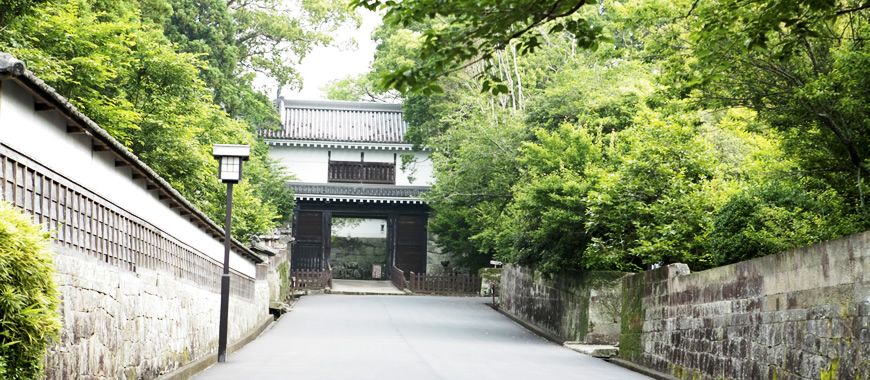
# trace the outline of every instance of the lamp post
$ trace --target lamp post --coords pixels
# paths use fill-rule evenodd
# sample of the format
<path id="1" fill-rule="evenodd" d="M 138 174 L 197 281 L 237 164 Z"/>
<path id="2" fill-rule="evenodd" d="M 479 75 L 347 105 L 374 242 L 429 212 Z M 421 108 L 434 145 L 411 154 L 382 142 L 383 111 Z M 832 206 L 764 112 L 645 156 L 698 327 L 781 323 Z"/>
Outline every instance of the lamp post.
<path id="1" fill-rule="evenodd" d="M 248 159 L 250 152 L 250 147 L 246 145 L 215 144 L 213 148 L 213 156 L 219 161 L 219 180 L 227 185 L 225 232 L 223 270 L 221 278 L 221 295 L 218 350 L 218 362 L 226 362 L 228 314 L 228 306 L 230 287 L 229 264 L 231 240 L 231 218 L 233 185 L 241 180 L 242 172 L 242 162 Z"/>

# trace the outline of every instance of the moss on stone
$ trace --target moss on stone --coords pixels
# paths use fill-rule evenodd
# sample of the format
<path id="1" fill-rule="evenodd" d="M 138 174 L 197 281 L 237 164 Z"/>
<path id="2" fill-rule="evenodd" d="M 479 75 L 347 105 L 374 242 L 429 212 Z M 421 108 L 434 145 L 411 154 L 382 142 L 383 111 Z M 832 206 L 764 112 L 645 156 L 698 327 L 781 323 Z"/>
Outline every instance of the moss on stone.
<path id="1" fill-rule="evenodd" d="M 820 377 L 821 380 L 835 380 L 836 378 L 838 368 L 839 364 L 839 358 L 835 358 L 831 360 L 831 364 L 828 370 L 821 370 Z"/>
<path id="2" fill-rule="evenodd" d="M 276 269 L 279 277 L 279 301 L 286 301 L 291 294 L 291 280 L 289 263 L 286 261 L 278 265 Z"/>
<path id="3" fill-rule="evenodd" d="M 623 277 L 622 283 L 621 333 L 619 343 L 620 351 L 619 355 L 624 359 L 631 361 L 637 361 L 643 352 L 643 347 L 641 339 L 643 324 L 645 317 L 645 311 L 642 306 L 642 301 L 644 285 L 644 279 L 642 274 L 638 275 L 630 275 Z"/>

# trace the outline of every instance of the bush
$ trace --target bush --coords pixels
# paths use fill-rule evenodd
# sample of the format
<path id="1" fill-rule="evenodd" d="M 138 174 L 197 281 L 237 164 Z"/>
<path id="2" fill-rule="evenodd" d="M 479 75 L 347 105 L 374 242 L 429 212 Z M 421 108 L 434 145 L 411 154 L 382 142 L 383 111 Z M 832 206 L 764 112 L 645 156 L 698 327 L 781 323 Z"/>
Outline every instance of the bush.
<path id="1" fill-rule="evenodd" d="M 810 191 L 793 182 L 772 182 L 733 196 L 719 211 L 714 220 L 714 228 L 710 238 L 710 247 L 717 265 L 725 265 L 780 252 L 789 249 L 821 242 L 860 232 L 866 229 L 866 222 L 852 212 L 852 207 L 839 194 L 832 190 L 819 193 Z"/>
<path id="2" fill-rule="evenodd" d="M 52 340 L 57 336 L 61 326 L 58 311 L 58 292 L 53 278 L 55 271 L 51 258 L 49 234 L 42 231 L 17 209 L 0 201 L 0 379 L 31 379 L 44 377 L 43 358 Z"/>

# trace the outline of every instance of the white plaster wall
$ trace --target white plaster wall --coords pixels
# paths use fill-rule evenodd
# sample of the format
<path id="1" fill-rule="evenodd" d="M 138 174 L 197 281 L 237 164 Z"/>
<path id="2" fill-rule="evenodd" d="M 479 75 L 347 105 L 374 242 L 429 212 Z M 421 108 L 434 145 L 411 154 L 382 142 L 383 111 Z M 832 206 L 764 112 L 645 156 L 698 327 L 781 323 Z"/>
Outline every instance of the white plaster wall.
<path id="1" fill-rule="evenodd" d="M 351 225 L 337 226 L 335 220 L 339 218 L 334 218 L 333 221 L 332 235 L 342 237 L 375 238 L 386 238 L 387 234 L 386 221 L 385 219 L 364 219 L 357 225 Z"/>
<path id="2" fill-rule="evenodd" d="M 299 182 L 328 183 L 328 162 L 331 154 L 332 160 L 343 161 L 359 161 L 363 152 L 365 162 L 378 162 L 393 163 L 395 158 L 397 172 L 396 185 L 401 186 L 423 186 L 432 184 L 432 163 L 427 152 L 414 152 L 406 150 L 384 149 L 366 149 L 326 148 L 282 146 L 271 146 L 271 155 L 284 166 L 287 173 L 295 176 Z M 413 154 L 417 159 L 417 163 L 412 167 L 417 170 L 413 173 L 401 169 L 401 154 Z M 411 182 L 408 176 L 413 176 L 415 180 Z"/>
<path id="3" fill-rule="evenodd" d="M 328 149 L 301 147 L 271 146 L 271 155 L 283 165 L 286 173 L 294 175 L 298 181 L 304 182 L 321 183 L 326 183 L 328 179 Z"/>
<path id="4" fill-rule="evenodd" d="M 166 233 L 222 263 L 224 245 L 201 230 L 187 218 L 181 216 L 157 198 L 157 193 L 146 191 L 144 180 L 131 180 L 131 168 L 115 168 L 113 156 L 107 152 L 93 152 L 90 137 L 66 133 L 66 120 L 57 112 L 51 111 L 35 112 L 33 97 L 17 84 L 10 81 L 3 81 L 0 90 L 0 141 L 45 166 L 61 174 L 142 219 L 158 227 Z M 255 264 L 234 252 L 229 262 L 232 268 L 252 278 L 256 275 Z"/>

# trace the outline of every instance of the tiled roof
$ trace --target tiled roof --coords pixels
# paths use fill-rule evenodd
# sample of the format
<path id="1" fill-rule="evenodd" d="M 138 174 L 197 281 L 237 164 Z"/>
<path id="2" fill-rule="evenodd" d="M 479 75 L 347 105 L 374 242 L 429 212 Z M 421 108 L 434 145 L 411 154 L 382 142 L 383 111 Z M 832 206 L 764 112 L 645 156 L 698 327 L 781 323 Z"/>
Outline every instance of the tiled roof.
<path id="1" fill-rule="evenodd" d="M 404 143 L 403 137 L 408 125 L 403 119 L 402 108 L 400 104 L 336 101 L 305 101 L 280 99 L 278 103 L 282 113 L 282 131 L 260 130 L 260 136 L 269 139 L 307 140 L 376 143 Z"/>
<path id="2" fill-rule="evenodd" d="M 361 202 L 368 203 L 400 203 L 423 204 L 422 194 L 429 190 L 429 186 L 393 186 L 358 184 L 328 184 L 289 182 L 288 185 L 293 188 L 297 200 Z"/>

